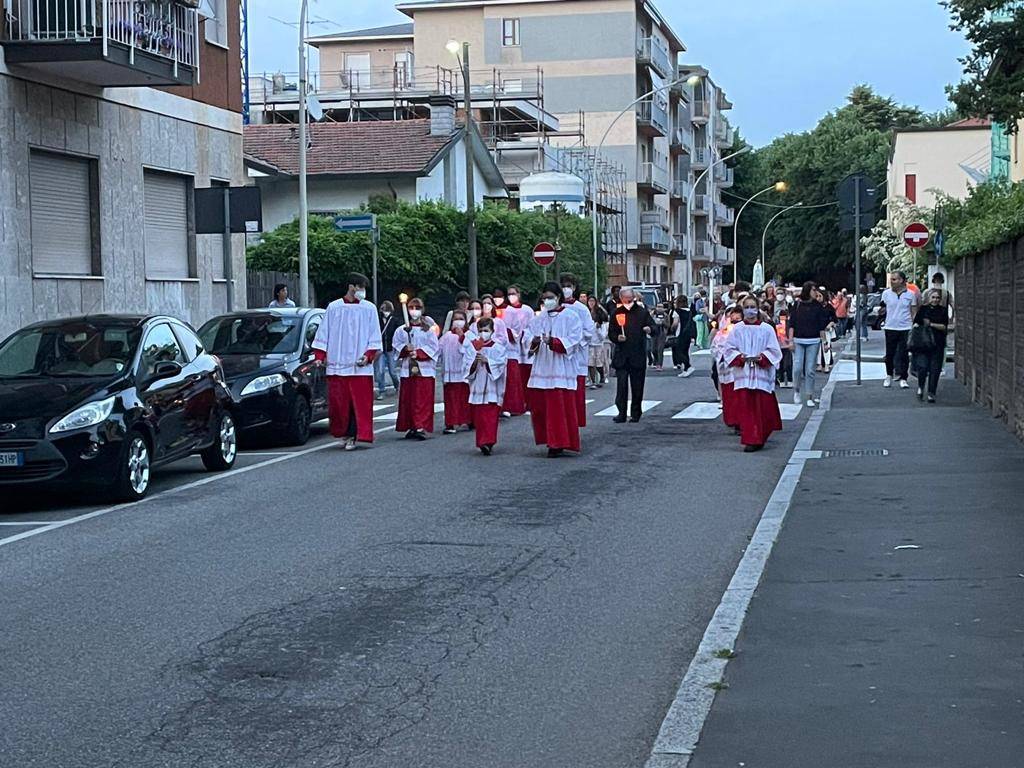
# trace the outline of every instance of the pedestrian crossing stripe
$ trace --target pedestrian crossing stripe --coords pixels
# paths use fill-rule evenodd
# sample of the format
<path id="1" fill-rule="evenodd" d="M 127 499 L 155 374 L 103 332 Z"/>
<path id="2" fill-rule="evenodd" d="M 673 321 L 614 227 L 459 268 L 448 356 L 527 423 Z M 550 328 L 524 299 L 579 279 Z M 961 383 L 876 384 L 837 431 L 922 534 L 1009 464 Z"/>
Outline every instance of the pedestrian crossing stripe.
<path id="1" fill-rule="evenodd" d="M 596 417 L 613 417 L 618 415 L 618 408 L 614 405 L 595 414 Z M 661 404 L 663 401 L 642 401 L 641 413 L 646 413 Z M 631 412 L 627 407 L 627 413 Z"/>
<path id="2" fill-rule="evenodd" d="M 390 404 L 376 404 L 373 406 L 373 410 L 375 413 L 383 410 L 387 410 L 396 406 L 395 402 Z"/>
<path id="3" fill-rule="evenodd" d="M 394 412 L 378 415 L 374 417 L 375 421 L 397 421 L 398 417 L 397 411 Z M 434 404 L 434 414 L 443 413 L 444 412 L 444 402 Z"/>
<path id="4" fill-rule="evenodd" d="M 721 418 L 722 414 L 721 404 L 716 402 L 698 402 L 692 404 L 684 410 L 671 418 L 675 420 L 712 420 Z M 781 417 L 785 421 L 792 421 L 798 418 L 804 406 L 795 404 L 779 404 Z"/>

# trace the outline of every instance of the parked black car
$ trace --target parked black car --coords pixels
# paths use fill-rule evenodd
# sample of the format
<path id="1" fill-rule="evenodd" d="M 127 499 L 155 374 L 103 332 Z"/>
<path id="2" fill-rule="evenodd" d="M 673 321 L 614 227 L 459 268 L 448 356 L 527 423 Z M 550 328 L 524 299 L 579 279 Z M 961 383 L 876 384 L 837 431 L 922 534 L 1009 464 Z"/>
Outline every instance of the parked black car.
<path id="1" fill-rule="evenodd" d="M 233 411 L 240 433 L 263 434 L 294 445 L 304 445 L 309 439 L 311 423 L 327 417 L 327 386 L 324 366 L 315 360 L 311 346 L 324 315 L 321 309 L 279 309 L 275 308 L 234 313 L 215 317 L 200 328 L 199 335 L 206 347 L 221 360 L 233 401 Z"/>
<path id="2" fill-rule="evenodd" d="M 42 322 L 21 329 L 0 344 L 0 486 L 36 484 L 90 485 L 110 489 L 117 498 L 136 501 L 148 492 L 152 468 L 198 453 L 209 470 L 220 471 L 233 467 L 237 453 L 235 426 L 219 360 L 207 353 L 192 328 L 172 317 L 99 315 Z"/>
<path id="3" fill-rule="evenodd" d="M 867 314 L 865 318 L 865 324 L 870 328 L 877 331 L 884 329 L 884 316 L 882 313 L 881 293 L 872 293 L 867 295 Z"/>

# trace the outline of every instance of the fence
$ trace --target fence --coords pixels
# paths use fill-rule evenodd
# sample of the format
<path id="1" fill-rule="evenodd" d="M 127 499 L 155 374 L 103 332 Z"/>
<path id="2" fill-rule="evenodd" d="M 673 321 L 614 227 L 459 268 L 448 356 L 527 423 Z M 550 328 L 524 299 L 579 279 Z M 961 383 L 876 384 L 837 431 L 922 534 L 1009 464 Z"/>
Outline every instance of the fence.
<path id="1" fill-rule="evenodd" d="M 1006 243 L 984 254 L 964 259 L 957 264 L 955 275 L 955 303 L 956 319 L 955 352 L 957 378 L 965 384 L 974 401 L 990 411 L 1020 438 L 1024 440 L 1024 321 L 1016 315 L 1018 307 L 1024 310 L 1024 300 L 1017 297 L 1024 288 L 1024 237 L 1014 242 Z"/>
<path id="2" fill-rule="evenodd" d="M 299 279 L 297 274 L 287 273 L 247 270 L 247 307 L 251 309 L 265 308 L 274 297 L 273 293 L 274 285 L 283 284 L 288 287 L 289 297 L 298 304 L 299 297 Z M 310 302 L 312 306 L 317 306 L 314 286 L 310 284 Z"/>

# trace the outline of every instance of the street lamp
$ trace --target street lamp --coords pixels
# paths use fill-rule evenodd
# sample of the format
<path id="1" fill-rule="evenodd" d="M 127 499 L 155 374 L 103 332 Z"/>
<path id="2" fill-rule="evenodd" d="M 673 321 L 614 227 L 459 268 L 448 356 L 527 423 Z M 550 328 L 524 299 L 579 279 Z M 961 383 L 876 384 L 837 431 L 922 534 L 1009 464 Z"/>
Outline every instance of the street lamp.
<path id="1" fill-rule="evenodd" d="M 745 209 L 758 197 L 769 192 L 774 191 L 781 193 L 788 191 L 788 184 L 784 181 L 779 181 L 774 184 L 758 192 L 748 199 L 740 209 L 736 216 L 733 224 L 734 234 L 734 262 L 733 283 L 738 282 L 739 278 L 738 265 L 738 235 L 740 218 Z"/>
<path id="2" fill-rule="evenodd" d="M 450 54 L 456 57 L 462 71 L 466 120 L 465 156 L 466 174 L 468 262 L 468 285 L 470 296 L 479 297 L 478 267 L 475 198 L 475 166 L 472 148 L 472 137 L 475 130 L 473 123 L 471 99 L 470 74 L 470 46 L 468 42 L 461 42 L 453 39 L 448 41 L 445 47 Z"/>
<path id="3" fill-rule="evenodd" d="M 702 180 L 713 171 L 714 167 L 751 150 L 751 146 L 745 146 L 738 151 L 714 161 L 697 177 L 690 190 L 687 201 L 687 209 L 688 225 L 690 232 L 691 247 L 687 257 L 686 294 L 690 294 L 690 281 L 692 274 L 692 257 L 696 241 L 695 228 L 689 221 L 692 217 L 693 204 L 696 190 Z"/>
<path id="4" fill-rule="evenodd" d="M 598 272 L 598 257 L 599 253 L 597 215 L 597 188 L 596 177 L 597 159 L 600 154 L 612 128 L 622 117 L 639 103 L 655 94 L 673 87 L 684 82 L 692 87 L 700 83 L 700 76 L 692 75 L 687 78 L 674 80 L 664 85 L 657 87 L 635 99 L 619 112 L 607 127 L 595 151 L 594 160 L 590 169 L 590 185 L 592 229 L 592 238 L 594 281 L 594 295 L 599 297 Z"/>
<path id="5" fill-rule="evenodd" d="M 762 238 L 762 251 L 761 258 L 757 265 L 760 269 L 761 275 L 760 285 L 764 285 L 766 240 L 768 231 L 774 222 L 784 214 L 796 208 L 802 207 L 805 204 L 801 201 L 780 211 L 770 219 L 764 230 Z M 756 273 L 753 282 L 758 283 Z"/>
<path id="6" fill-rule="evenodd" d="M 299 59 L 299 242 L 299 280 L 300 306 L 308 307 L 310 303 L 309 279 L 308 232 L 307 152 L 307 93 L 306 32 L 308 9 L 308 0 L 301 0 L 299 27 L 298 55 Z"/>

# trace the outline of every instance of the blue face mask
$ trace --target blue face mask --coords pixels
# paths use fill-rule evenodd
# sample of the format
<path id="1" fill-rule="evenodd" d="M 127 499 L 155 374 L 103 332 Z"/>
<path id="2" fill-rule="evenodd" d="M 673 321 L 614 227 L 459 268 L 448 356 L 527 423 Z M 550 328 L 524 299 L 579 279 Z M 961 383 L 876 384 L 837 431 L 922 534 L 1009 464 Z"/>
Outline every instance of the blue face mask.
<path id="1" fill-rule="evenodd" d="M 756 319 L 760 314 L 759 310 L 755 308 L 743 308 L 743 314 L 744 318 L 748 320 Z"/>

